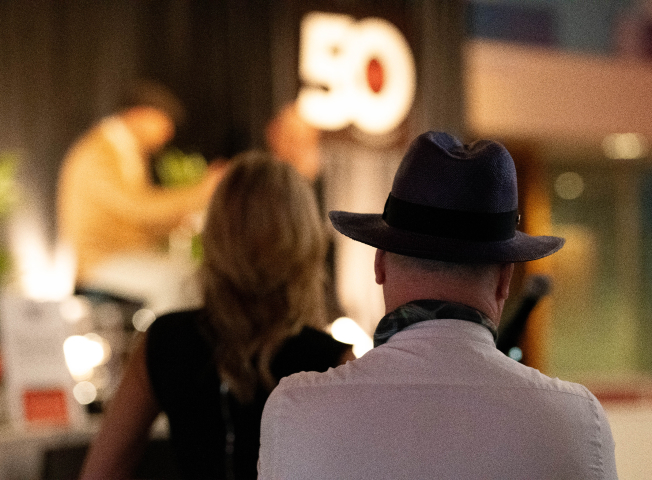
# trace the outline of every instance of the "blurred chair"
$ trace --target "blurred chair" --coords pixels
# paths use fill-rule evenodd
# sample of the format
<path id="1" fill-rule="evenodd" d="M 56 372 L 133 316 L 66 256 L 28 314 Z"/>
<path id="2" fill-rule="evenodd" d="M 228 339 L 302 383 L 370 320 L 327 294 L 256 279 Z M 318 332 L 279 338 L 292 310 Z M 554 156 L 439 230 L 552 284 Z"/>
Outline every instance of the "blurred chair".
<path id="1" fill-rule="evenodd" d="M 152 439 L 147 447 L 141 463 L 136 472 L 135 478 L 146 480 L 182 480 L 181 475 L 176 464 L 174 453 L 168 439 Z M 41 479 L 46 480 L 73 480 L 78 478 L 88 447 L 87 443 L 80 445 L 70 445 L 51 448 L 44 452 Z"/>

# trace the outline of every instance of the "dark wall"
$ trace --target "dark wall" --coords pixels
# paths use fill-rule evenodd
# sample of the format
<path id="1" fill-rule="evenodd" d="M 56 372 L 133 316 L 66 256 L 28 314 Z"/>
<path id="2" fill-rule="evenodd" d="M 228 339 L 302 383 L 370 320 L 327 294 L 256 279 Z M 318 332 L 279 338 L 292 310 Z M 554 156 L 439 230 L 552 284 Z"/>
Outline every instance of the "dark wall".
<path id="1" fill-rule="evenodd" d="M 200 149 L 207 157 L 230 156 L 249 146 L 262 146 L 264 125 L 272 115 L 270 35 L 269 2 L 257 0 L 205 1 L 183 2 L 176 0 L 146 2 L 141 25 L 143 34 L 142 53 L 142 67 L 146 75 L 163 80 L 177 90 L 189 106 L 191 113 L 189 125 L 178 134 L 177 142 L 182 146 Z"/>

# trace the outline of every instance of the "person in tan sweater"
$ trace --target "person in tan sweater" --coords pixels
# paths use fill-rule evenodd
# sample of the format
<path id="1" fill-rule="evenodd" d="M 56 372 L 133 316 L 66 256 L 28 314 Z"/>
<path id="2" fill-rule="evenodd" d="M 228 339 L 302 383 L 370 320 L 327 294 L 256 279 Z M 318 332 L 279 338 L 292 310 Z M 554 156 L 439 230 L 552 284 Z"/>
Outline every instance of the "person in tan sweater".
<path id="1" fill-rule="evenodd" d="M 197 213 L 204 210 L 221 175 L 221 167 L 211 166 L 200 183 L 185 187 L 166 188 L 153 183 L 150 173 L 151 156 L 163 148 L 174 136 L 176 125 L 183 117 L 183 107 L 173 94 L 161 85 L 147 82 L 136 85 L 118 113 L 100 121 L 73 144 L 63 161 L 58 184 L 57 213 L 60 240 L 71 247 L 77 259 L 77 286 L 103 290 L 142 301 L 158 313 L 177 307 L 176 303 L 189 295 L 178 291 L 194 268 L 189 262 L 169 257 L 165 248 L 169 234 Z"/>

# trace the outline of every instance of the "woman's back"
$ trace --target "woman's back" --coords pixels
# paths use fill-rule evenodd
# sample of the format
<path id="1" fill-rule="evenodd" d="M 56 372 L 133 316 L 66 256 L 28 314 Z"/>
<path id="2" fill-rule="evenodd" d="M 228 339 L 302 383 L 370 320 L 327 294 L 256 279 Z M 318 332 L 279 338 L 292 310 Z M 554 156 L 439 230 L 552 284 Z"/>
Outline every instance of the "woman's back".
<path id="1" fill-rule="evenodd" d="M 255 479 L 259 444 L 260 422 L 263 408 L 269 392 L 260 387 L 251 403 L 243 404 L 229 394 L 220 394 L 220 384 L 210 344 L 202 334 L 203 311 L 195 310 L 166 315 L 156 320 L 148 331 L 147 368 L 155 396 L 169 420 L 172 444 L 184 478 L 227 478 L 225 460 L 233 458 L 233 470 L 237 479 Z M 271 363 L 272 374 L 277 379 L 299 371 L 324 371 L 339 364 L 342 356 L 351 346 L 336 341 L 326 333 L 306 327 L 299 334 L 288 339 L 283 343 Z M 235 436 L 233 457 L 226 453 L 227 424 L 231 424 Z"/>

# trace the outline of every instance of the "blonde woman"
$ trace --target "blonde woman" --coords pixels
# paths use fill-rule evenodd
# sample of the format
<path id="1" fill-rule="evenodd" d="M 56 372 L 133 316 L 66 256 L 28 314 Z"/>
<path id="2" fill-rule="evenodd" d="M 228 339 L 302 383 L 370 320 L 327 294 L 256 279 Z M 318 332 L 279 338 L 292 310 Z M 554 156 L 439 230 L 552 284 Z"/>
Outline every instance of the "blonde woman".
<path id="1" fill-rule="evenodd" d="M 325 325 L 324 278 L 325 232 L 311 187 L 291 166 L 274 160 L 266 153 L 254 151 L 237 156 L 213 194 L 202 239 L 204 251 L 202 271 L 205 305 L 202 309 L 168 314 L 155 321 L 133 354 L 120 386 L 107 411 L 102 428 L 90 449 L 82 474 L 82 479 L 129 478 L 137 464 L 148 437 L 148 430 L 156 416 L 163 410 L 169 418 L 171 442 L 184 478 L 256 478 L 261 414 L 266 399 L 281 377 L 303 370 L 324 371 L 353 358 L 351 346 L 337 342 L 321 330 Z"/>

